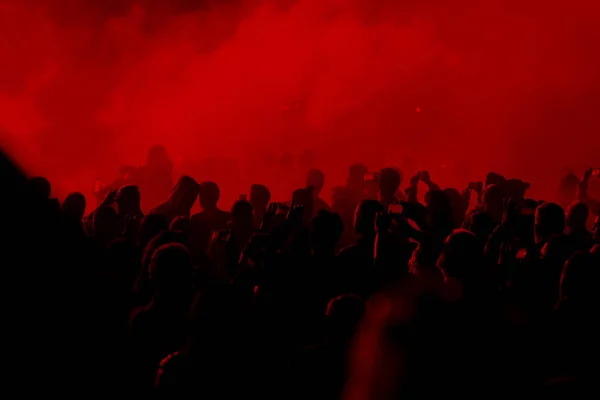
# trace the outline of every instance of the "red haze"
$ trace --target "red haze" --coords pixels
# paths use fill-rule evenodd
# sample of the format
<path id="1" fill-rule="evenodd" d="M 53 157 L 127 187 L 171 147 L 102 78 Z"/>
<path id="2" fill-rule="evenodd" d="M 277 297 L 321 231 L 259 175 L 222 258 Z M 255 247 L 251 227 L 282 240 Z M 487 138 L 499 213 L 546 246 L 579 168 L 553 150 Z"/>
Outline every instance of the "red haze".
<path id="1" fill-rule="evenodd" d="M 349 162 L 363 159 L 375 167 L 399 163 L 407 155 L 419 161 L 415 167 L 438 168 L 444 179 L 476 179 L 491 168 L 510 175 L 519 174 L 543 186 L 554 180 L 565 165 L 581 169 L 586 162 L 600 167 L 600 123 L 596 115 L 600 105 L 600 4 L 592 0 L 557 1 L 477 0 L 384 1 L 380 0 L 216 1 L 0 0 L 0 142 L 32 173 L 51 177 L 60 195 L 71 190 L 89 191 L 95 176 L 109 177 L 121 163 L 140 163 L 150 145 L 163 142 L 175 158 L 223 155 L 245 160 L 254 151 L 293 151 L 313 147 L 321 155 L 338 147 L 325 164 L 328 174 L 340 178 Z"/>

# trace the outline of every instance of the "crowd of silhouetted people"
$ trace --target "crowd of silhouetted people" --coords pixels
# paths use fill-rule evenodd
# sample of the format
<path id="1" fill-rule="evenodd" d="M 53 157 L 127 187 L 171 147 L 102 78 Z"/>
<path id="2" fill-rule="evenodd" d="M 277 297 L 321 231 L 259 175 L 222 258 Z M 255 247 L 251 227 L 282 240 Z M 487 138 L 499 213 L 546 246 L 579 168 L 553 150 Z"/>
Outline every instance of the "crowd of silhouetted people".
<path id="1" fill-rule="evenodd" d="M 172 181 L 172 165 L 164 151 L 156 147 L 144 167 L 123 170 L 121 179 L 97 191 L 98 201 L 73 192 L 61 203 L 51 197 L 51 185 L 45 178 L 24 176 L 4 158 L 2 203 L 6 347 L 11 380 L 21 393 L 55 394 L 85 398 L 125 395 L 158 398 L 239 399 L 245 398 L 378 400 L 443 396 L 489 398 L 498 396 L 577 397 L 593 398 L 598 395 L 600 277 L 598 203 L 587 193 L 595 172 L 591 168 L 578 177 L 570 173 L 560 181 L 554 202 L 528 198 L 529 183 L 492 173 L 464 188 L 444 188 L 428 173 L 386 168 L 374 173 L 361 163 L 350 166 L 346 183 L 333 189 L 331 199 L 321 198 L 326 175 L 315 167 L 306 171 L 306 182 L 286 202 L 273 202 L 268 185 L 255 184 L 229 208 L 221 204 L 219 182 L 197 180 L 188 175 Z"/>

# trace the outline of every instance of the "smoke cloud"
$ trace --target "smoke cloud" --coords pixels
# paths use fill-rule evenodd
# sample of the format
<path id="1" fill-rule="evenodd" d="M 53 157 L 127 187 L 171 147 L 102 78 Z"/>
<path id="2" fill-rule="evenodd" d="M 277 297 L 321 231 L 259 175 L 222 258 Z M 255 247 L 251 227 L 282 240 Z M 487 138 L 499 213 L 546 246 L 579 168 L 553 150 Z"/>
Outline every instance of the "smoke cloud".
<path id="1" fill-rule="evenodd" d="M 252 152 L 316 150 L 333 175 L 342 173 L 348 163 L 363 159 L 374 167 L 399 163 L 407 156 L 417 160 L 417 167 L 437 168 L 442 165 L 477 178 L 490 169 L 545 183 L 555 178 L 564 166 L 580 168 L 586 163 L 600 166 L 600 123 L 597 117 L 600 101 L 600 3 L 589 0 L 558 1 L 476 0 L 389 0 L 205 1 L 65 0 L 0 0 L 0 143 L 31 173 L 49 176 L 59 191 L 86 190 L 95 176 L 109 176 L 122 163 L 142 163 L 149 146 L 162 142 L 175 157 L 198 158 L 217 155 L 244 159 Z"/>

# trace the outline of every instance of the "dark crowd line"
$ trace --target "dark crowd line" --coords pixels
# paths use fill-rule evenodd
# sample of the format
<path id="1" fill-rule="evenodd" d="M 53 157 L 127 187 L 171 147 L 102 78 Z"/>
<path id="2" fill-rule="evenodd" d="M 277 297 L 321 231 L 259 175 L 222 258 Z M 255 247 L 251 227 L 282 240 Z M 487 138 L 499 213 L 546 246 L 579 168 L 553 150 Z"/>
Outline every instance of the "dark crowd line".
<path id="1" fill-rule="evenodd" d="M 7 158 L 2 158 L 3 195 L 1 201 L 5 312 L 5 378 L 23 397 L 56 394 L 64 397 L 87 398 L 123 395 L 156 398 L 240 399 L 245 398 L 378 400 L 448 396 L 475 398 L 518 396 L 589 398 L 598 397 L 600 281 L 598 203 L 587 194 L 590 181 L 597 178 L 592 168 L 579 177 L 568 173 L 559 183 L 555 202 L 528 198 L 529 183 L 492 173 L 462 189 L 444 188 L 425 170 L 406 177 L 398 168 L 385 168 L 373 174 L 362 163 L 350 166 L 345 184 L 335 187 L 328 202 L 321 197 L 326 175 L 316 168 L 306 171 L 306 184 L 295 190 L 288 202 L 273 202 L 267 185 L 255 184 L 229 208 L 221 209 L 219 184 L 185 175 L 172 184 L 172 165 L 163 150 L 154 148 L 145 167 L 124 170 L 120 179 L 96 190 L 97 204 L 80 193 L 69 194 L 62 203 L 51 197 L 51 185 L 45 178 L 24 176 Z"/>

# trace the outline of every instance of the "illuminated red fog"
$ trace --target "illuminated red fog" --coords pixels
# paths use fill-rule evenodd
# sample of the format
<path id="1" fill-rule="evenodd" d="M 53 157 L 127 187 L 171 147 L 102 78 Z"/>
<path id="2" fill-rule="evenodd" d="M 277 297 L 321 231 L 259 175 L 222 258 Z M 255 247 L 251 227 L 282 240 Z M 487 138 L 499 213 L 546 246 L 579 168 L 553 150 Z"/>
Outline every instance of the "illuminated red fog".
<path id="1" fill-rule="evenodd" d="M 174 160 L 228 157 L 237 159 L 243 171 L 250 170 L 264 153 L 289 151 L 297 156 L 303 149 L 314 148 L 331 184 L 341 182 L 348 164 L 362 159 L 375 169 L 387 164 L 430 169 L 441 183 L 462 185 L 492 169 L 531 180 L 537 193 L 547 193 L 565 167 L 580 171 L 587 164 L 600 168 L 600 28 L 600 3 L 592 0 L 526 0 L 431 0 L 427 1 L 323 0 L 271 1 L 0 0 L 0 144 L 31 173 L 50 177 L 58 197 L 76 189 L 89 194 L 95 177 L 110 179 L 122 163 L 141 164 L 150 145 L 164 143 Z"/>

